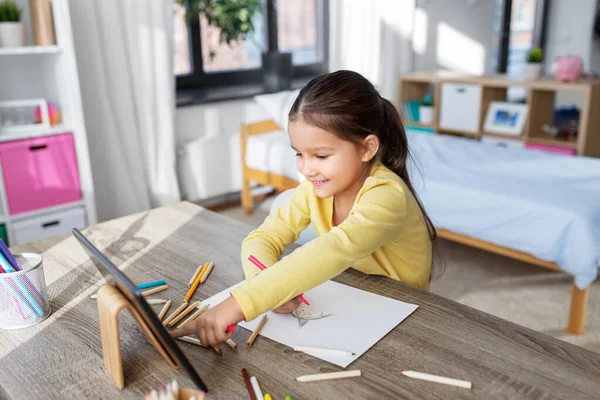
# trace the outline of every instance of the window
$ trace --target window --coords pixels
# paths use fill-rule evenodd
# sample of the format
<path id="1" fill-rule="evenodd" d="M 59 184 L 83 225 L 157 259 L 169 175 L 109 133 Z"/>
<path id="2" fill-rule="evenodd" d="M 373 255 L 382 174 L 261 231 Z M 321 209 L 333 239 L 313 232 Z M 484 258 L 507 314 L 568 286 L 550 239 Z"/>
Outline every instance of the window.
<path id="1" fill-rule="evenodd" d="M 254 33 L 230 46 L 225 43 L 219 43 L 220 30 L 208 24 L 206 19 L 201 13 L 199 22 L 188 24 L 185 19 L 185 9 L 177 4 L 174 14 L 174 72 L 177 77 L 177 89 L 187 89 L 232 86 L 248 83 L 260 83 L 262 79 L 262 52 L 271 49 L 292 53 L 294 79 L 313 76 L 327 71 L 327 18 L 328 0 L 263 0 L 261 11 L 253 17 Z"/>
<path id="2" fill-rule="evenodd" d="M 533 47 L 543 48 L 544 42 L 547 8 L 547 0 L 496 0 L 496 7 L 494 49 L 494 57 L 492 61 L 496 71 L 516 76 L 520 74 L 526 62 L 527 51 Z"/>

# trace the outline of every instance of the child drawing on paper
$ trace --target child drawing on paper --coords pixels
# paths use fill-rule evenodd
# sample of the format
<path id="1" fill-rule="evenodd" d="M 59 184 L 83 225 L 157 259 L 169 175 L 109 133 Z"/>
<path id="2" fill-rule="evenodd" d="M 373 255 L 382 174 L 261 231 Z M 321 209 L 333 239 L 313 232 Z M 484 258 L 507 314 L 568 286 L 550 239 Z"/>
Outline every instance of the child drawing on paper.
<path id="1" fill-rule="evenodd" d="M 292 191 L 286 193 L 287 200 L 274 214 L 267 217 L 262 225 L 248 235 L 241 245 L 241 259 L 246 281 L 232 289 L 228 298 L 171 334 L 176 337 L 197 332 L 201 344 L 219 346 L 232 335 L 227 330 L 229 325 L 253 320 L 265 312 L 292 313 L 301 326 L 312 320 L 326 318 L 328 314 L 319 310 L 304 313 L 300 303 L 311 304 L 310 295 L 304 300 L 303 294 L 344 272 L 349 266 L 366 274 L 383 275 L 427 290 L 431 276 L 433 243 L 436 232 L 412 185 L 409 172 L 416 168 L 410 161 L 409 142 L 398 111 L 393 103 L 381 96 L 372 83 L 356 72 L 343 70 L 318 76 L 309 82 L 299 93 L 289 109 L 288 120 L 279 126 L 287 131 L 298 171 L 305 179 Z M 310 223 L 318 236 L 282 258 L 286 245 L 294 243 Z M 292 92 L 275 95 L 296 96 Z"/>
<path id="2" fill-rule="evenodd" d="M 310 321 L 318 320 L 329 317 L 334 314 L 325 314 L 324 311 L 315 311 L 315 307 L 309 307 L 301 306 L 295 310 L 290 313 L 293 317 L 297 319 L 299 324 L 299 328 L 301 328 L 305 325 Z"/>

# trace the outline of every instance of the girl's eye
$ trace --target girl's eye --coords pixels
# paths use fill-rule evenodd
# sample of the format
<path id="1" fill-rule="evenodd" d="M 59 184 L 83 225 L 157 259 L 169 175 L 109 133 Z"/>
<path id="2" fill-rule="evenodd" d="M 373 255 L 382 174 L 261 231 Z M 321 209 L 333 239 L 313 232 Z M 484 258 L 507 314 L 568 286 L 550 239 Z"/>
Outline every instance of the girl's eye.
<path id="1" fill-rule="evenodd" d="M 302 153 L 296 152 L 295 156 L 297 157 L 301 157 L 302 155 L 300 154 Z"/>
<path id="2" fill-rule="evenodd" d="M 322 159 L 323 160 L 328 158 L 328 155 L 317 155 L 315 156 L 319 159 Z"/>

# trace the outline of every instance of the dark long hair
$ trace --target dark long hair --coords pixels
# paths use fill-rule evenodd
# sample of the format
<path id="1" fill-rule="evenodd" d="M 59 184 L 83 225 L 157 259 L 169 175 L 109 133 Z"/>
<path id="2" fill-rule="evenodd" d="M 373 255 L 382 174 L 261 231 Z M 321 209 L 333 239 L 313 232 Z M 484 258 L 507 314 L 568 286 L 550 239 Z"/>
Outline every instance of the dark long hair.
<path id="1" fill-rule="evenodd" d="M 437 237 L 437 232 L 423 205 L 413 187 L 408 173 L 407 162 L 410 156 L 406 133 L 397 110 L 389 100 L 382 98 L 374 86 L 363 76 L 353 71 L 341 70 L 314 78 L 301 90 L 289 113 L 289 121 L 301 119 L 309 124 L 333 133 L 342 139 L 361 145 L 363 139 L 372 133 L 378 137 L 380 144 L 378 153 L 370 163 L 380 162 L 401 177 L 418 203 L 427 226 L 432 243 Z"/>

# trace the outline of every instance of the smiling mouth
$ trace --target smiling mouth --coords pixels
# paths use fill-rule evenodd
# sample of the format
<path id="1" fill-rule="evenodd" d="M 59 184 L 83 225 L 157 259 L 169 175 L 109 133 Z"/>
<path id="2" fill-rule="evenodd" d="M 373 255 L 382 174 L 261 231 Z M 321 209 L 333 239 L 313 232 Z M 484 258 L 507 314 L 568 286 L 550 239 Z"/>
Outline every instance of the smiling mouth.
<path id="1" fill-rule="evenodd" d="M 311 181 L 314 186 L 318 187 L 322 186 L 330 180 L 313 180 Z"/>

